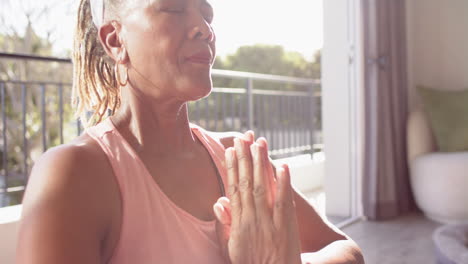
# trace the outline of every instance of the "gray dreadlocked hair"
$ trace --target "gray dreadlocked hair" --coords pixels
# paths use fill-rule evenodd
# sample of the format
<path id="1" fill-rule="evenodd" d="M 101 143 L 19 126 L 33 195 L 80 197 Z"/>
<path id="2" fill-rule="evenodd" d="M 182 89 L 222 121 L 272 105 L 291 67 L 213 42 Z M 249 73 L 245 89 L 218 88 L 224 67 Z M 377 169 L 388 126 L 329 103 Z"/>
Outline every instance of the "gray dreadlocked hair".
<path id="1" fill-rule="evenodd" d="M 72 58 L 73 62 L 73 73 L 72 104 L 75 109 L 75 117 L 79 118 L 85 127 L 100 123 L 109 110 L 113 113 L 121 106 L 120 89 L 114 71 L 115 61 L 107 55 L 98 37 L 98 29 L 93 22 L 90 3 L 90 0 L 81 0 L 79 5 Z M 116 5 L 121 1 L 104 0 L 106 4 L 106 14 L 114 12 Z M 91 118 L 86 117 L 88 110 L 92 112 Z"/>

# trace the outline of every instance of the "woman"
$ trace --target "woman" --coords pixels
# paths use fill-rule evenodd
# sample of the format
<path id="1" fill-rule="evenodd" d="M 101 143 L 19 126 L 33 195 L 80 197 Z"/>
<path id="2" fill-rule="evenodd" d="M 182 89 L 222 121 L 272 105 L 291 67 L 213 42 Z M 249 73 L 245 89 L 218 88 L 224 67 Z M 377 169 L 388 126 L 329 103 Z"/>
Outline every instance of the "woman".
<path id="1" fill-rule="evenodd" d="M 79 115 L 92 108 L 91 124 L 95 124 L 73 142 L 48 150 L 34 166 L 26 192 L 17 255 L 17 263 L 68 263 L 227 263 L 301 263 L 301 251 L 303 262 L 324 263 L 362 263 L 362 256 L 356 244 L 320 217 L 311 205 L 290 187 L 288 167 L 284 166 L 276 170 L 276 180 L 267 156 L 266 139 L 255 139 L 252 131 L 238 137 L 226 136 L 216 137 L 188 122 L 187 103 L 208 96 L 212 87 L 210 72 L 215 55 L 215 37 L 211 25 L 213 10 L 205 0 L 90 0 L 80 0 L 74 55 L 74 96 Z M 103 120 L 109 109 L 115 114 Z"/>

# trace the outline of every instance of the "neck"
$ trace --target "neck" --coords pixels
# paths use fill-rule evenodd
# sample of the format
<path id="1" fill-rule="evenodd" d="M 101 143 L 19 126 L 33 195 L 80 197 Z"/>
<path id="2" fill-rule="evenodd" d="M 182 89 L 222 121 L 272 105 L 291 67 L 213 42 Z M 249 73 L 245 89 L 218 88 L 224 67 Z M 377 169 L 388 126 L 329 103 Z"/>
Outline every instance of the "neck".
<path id="1" fill-rule="evenodd" d="M 144 96 L 137 90 L 128 86 L 122 88 L 122 104 L 119 110 L 111 119 L 120 132 L 135 150 L 137 153 L 163 157 L 173 157 L 175 156 L 180 158 L 189 156 L 195 148 L 197 142 L 190 128 L 188 117 L 188 111 L 186 102 L 182 102 L 175 100 L 161 100 L 147 99 L 151 96 Z"/>

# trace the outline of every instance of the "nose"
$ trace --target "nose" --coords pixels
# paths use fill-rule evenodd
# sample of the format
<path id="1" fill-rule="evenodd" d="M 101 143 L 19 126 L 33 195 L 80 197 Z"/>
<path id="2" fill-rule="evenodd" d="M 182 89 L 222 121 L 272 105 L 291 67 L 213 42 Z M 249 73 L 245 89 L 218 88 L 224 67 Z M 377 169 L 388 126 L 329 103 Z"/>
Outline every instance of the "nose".
<path id="1" fill-rule="evenodd" d="M 208 42 L 213 42 L 215 38 L 215 35 L 213 30 L 211 26 L 210 26 L 208 30 L 204 30 L 203 28 L 197 26 L 192 29 L 189 35 L 190 39 L 198 39 L 205 40 Z"/>
<path id="2" fill-rule="evenodd" d="M 212 42 L 215 40 L 215 36 L 214 31 L 211 25 L 201 16 L 201 19 L 197 19 L 198 21 L 191 29 L 189 33 L 189 39 L 199 39 L 204 40 L 208 42 Z"/>

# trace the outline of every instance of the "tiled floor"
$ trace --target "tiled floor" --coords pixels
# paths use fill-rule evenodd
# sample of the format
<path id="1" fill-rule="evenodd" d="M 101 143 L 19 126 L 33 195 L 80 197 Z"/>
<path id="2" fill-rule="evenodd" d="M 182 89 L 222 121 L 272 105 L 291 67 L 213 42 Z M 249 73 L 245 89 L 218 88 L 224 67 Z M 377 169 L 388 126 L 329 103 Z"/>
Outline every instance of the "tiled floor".
<path id="1" fill-rule="evenodd" d="M 381 222 L 361 221 L 343 228 L 344 232 L 357 242 L 363 251 L 365 258 L 367 264 L 435 264 L 434 247 L 432 240 L 432 233 L 440 224 L 432 221 L 426 218 L 420 213 L 412 213 L 390 220 Z M 322 188 L 314 191 L 303 193 L 312 204 L 314 204 L 320 214 L 325 214 L 325 194 Z M 328 216 L 329 221 L 335 224 L 347 219 L 340 217 Z"/>
<path id="2" fill-rule="evenodd" d="M 427 219 L 423 215 L 416 213 L 412 213 L 389 221 L 377 222 L 362 221 L 344 228 L 343 231 L 359 244 L 365 256 L 366 264 L 435 264 L 434 247 L 432 240 L 432 233 L 440 224 Z"/>

